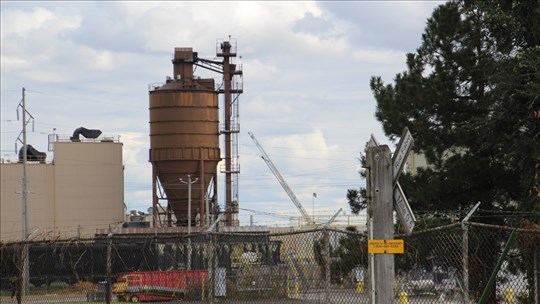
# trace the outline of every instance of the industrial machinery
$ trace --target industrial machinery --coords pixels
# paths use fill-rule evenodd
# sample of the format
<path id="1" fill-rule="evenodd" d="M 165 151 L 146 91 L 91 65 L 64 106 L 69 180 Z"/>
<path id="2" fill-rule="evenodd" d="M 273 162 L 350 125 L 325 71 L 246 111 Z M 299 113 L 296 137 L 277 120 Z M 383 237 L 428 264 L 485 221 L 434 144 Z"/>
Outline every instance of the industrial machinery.
<path id="1" fill-rule="evenodd" d="M 27 160 L 30 161 L 38 161 L 45 164 L 46 154 L 47 153 L 41 152 L 36 149 L 31 145 L 26 145 Z M 18 154 L 19 160 L 19 162 L 22 162 L 24 157 L 24 147 L 21 147 Z"/>
<path id="2" fill-rule="evenodd" d="M 99 137 L 102 133 L 101 130 L 95 129 L 89 129 L 82 127 L 78 127 L 74 132 L 72 137 L 70 137 L 71 141 L 76 141 L 76 142 L 80 141 L 80 135 L 82 135 L 86 138 L 91 139 L 95 139 Z"/>
<path id="3" fill-rule="evenodd" d="M 120 301 L 138 302 L 151 301 L 164 301 L 185 298 L 186 294 L 190 292 L 201 295 L 199 299 L 204 298 L 204 287 L 208 285 L 208 270 L 172 270 L 170 271 L 156 271 L 134 272 L 118 275 L 116 282 L 113 286 L 112 292 L 117 296 Z"/>
<path id="4" fill-rule="evenodd" d="M 153 209 L 157 211 L 157 182 L 161 185 L 167 200 L 167 211 L 172 211 L 177 219 L 177 225 L 186 226 L 189 216 L 194 224 L 198 208 L 203 219 L 206 213 L 205 194 L 211 180 L 216 180 L 216 167 L 220 160 L 218 96 L 214 89 L 214 79 L 194 79 L 193 74 L 193 52 L 191 48 L 176 48 L 173 61 L 175 78 L 168 79 L 165 84 L 150 88 L 150 159 L 153 171 L 154 204 Z M 188 188 L 181 185 L 180 179 L 190 175 L 198 179 L 198 183 L 193 185 L 192 196 L 188 198 Z M 193 201 L 192 213 L 188 215 L 188 201 Z"/>
<path id="5" fill-rule="evenodd" d="M 291 200 L 300 212 L 303 218 L 309 226 L 315 224 L 314 218 L 310 217 L 294 193 L 290 188 L 280 173 L 274 165 L 270 158 L 263 148 L 256 139 L 252 132 L 247 132 L 263 155 L 261 157 L 266 163 L 276 178 L 290 198 Z"/>
<path id="6" fill-rule="evenodd" d="M 238 116 L 238 95 L 242 93 L 241 82 L 236 80 L 236 76 L 243 75 L 240 66 L 231 63 L 231 57 L 236 57 L 236 46 L 227 41 L 218 42 L 219 48 L 216 56 L 223 57 L 222 61 L 199 58 L 197 52 L 193 52 L 192 48 L 176 48 L 172 59 L 174 76 L 168 77 L 165 84 L 153 84 L 149 85 L 150 105 L 150 143 L 149 160 L 152 164 L 153 173 L 153 199 L 154 225 L 173 226 L 172 215 L 176 218 L 175 225 L 180 226 L 194 225 L 199 218 L 201 227 L 210 225 L 210 216 L 215 216 L 217 211 L 217 165 L 222 159 L 219 143 L 219 135 L 224 133 L 224 168 L 220 171 L 225 174 L 225 205 L 226 225 L 238 225 L 237 215 L 238 193 L 238 177 L 239 169 L 238 160 L 237 135 L 239 131 Z M 202 79 L 193 75 L 194 65 L 223 74 L 223 85 L 216 87 L 213 78 Z M 220 125 L 219 114 L 219 94 L 224 94 L 224 123 Z M 161 216 L 158 210 L 164 210 L 166 215 L 165 223 L 157 223 Z M 182 184 L 179 180 L 193 178 L 194 183 Z M 160 198 L 167 201 L 166 209 L 159 202 Z"/>

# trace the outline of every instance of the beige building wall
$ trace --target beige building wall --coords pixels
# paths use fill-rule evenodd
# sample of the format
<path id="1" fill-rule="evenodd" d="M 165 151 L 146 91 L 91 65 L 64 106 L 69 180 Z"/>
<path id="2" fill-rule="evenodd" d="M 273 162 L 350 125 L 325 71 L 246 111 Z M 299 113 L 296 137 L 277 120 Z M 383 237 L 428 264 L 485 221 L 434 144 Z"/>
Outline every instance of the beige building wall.
<path id="1" fill-rule="evenodd" d="M 29 163 L 27 167 L 28 181 L 28 232 L 39 238 L 59 237 L 64 238 L 79 237 L 92 237 L 98 228 L 107 228 L 123 221 L 124 217 L 124 183 L 122 156 L 122 144 L 118 142 L 54 142 L 54 159 L 52 164 Z M 19 163 L 1 163 L 0 236 L 1 241 L 18 240 L 22 239 L 22 185 L 23 165 Z"/>
<path id="2" fill-rule="evenodd" d="M 28 234 L 38 228 L 43 231 L 53 231 L 54 227 L 54 170 L 53 166 L 48 164 L 29 164 L 27 167 L 28 185 L 29 194 L 28 195 Z M 0 168 L 1 180 L 0 221 L 0 241 L 13 240 L 19 240 L 23 238 L 22 231 L 22 187 L 23 165 L 16 163 L 2 163 Z"/>
<path id="3" fill-rule="evenodd" d="M 424 154 L 422 153 L 419 154 L 412 152 L 408 155 L 405 166 L 407 172 L 409 172 L 413 176 L 417 174 L 417 169 L 420 168 L 425 168 L 429 166 L 426 159 Z"/>

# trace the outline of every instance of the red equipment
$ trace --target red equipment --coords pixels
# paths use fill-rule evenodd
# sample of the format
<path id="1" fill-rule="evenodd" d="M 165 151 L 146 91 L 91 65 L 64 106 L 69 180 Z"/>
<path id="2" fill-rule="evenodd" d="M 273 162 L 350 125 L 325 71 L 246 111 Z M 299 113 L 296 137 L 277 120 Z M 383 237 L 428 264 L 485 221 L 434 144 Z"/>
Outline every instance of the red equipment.
<path id="1" fill-rule="evenodd" d="M 117 296 L 119 301 L 141 302 L 148 301 L 164 301 L 184 298 L 187 293 L 204 298 L 205 289 L 208 284 L 208 270 L 173 270 L 171 271 L 160 271 L 132 272 L 118 275 L 116 282 L 113 286 L 113 293 Z"/>

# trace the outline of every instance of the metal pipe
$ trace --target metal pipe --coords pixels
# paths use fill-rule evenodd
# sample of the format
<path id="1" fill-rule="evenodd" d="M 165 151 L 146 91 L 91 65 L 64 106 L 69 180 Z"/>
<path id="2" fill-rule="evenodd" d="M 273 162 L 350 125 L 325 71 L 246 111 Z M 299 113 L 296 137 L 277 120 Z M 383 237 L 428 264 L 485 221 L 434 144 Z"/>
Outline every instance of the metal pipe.
<path id="1" fill-rule="evenodd" d="M 158 209 L 157 185 L 157 183 L 156 167 L 152 165 L 152 214 L 153 212 L 152 217 L 153 227 L 156 227 L 158 223 L 159 210 Z"/>
<path id="2" fill-rule="evenodd" d="M 201 185 L 199 193 L 200 198 L 199 207 L 199 226 L 204 226 L 203 222 L 204 222 L 206 217 L 205 202 L 205 197 L 206 191 L 205 187 L 206 183 L 205 176 L 205 166 L 204 162 L 203 149 L 201 148 L 200 147 L 199 151 L 201 159 L 200 160 L 200 173 Z"/>

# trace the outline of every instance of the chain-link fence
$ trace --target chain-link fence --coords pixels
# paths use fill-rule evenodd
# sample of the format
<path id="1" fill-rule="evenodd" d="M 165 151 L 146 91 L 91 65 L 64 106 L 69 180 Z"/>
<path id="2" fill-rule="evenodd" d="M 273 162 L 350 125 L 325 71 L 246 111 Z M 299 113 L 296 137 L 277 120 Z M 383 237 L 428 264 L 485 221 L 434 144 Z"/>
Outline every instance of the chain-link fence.
<path id="1" fill-rule="evenodd" d="M 190 303 L 282 303 L 370 303 L 369 293 L 377 292 L 377 285 L 372 290 L 366 234 L 329 228 L 282 233 L 247 233 L 241 234 L 211 233 L 188 236 L 115 236 L 95 239 L 1 244 L 0 280 L 0 303 L 13 303 L 146 302 L 167 301 Z M 539 303 L 540 271 L 540 229 L 518 229 L 505 258 L 500 258 L 514 228 L 469 223 L 465 225 L 458 224 L 422 231 L 404 237 L 405 253 L 394 255 L 395 274 L 394 291 L 394 303 L 478 303 L 483 296 L 484 303 Z M 500 269 L 492 283 L 489 279 L 499 263 Z"/>

